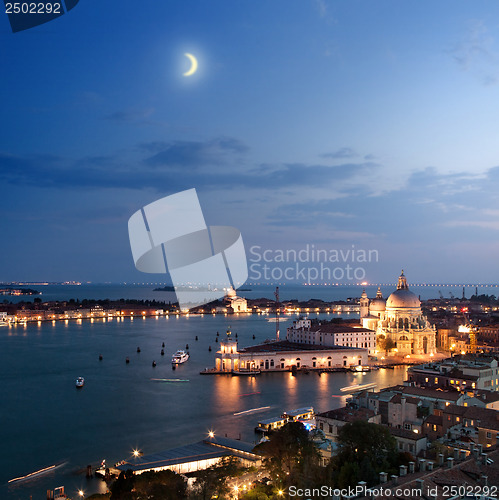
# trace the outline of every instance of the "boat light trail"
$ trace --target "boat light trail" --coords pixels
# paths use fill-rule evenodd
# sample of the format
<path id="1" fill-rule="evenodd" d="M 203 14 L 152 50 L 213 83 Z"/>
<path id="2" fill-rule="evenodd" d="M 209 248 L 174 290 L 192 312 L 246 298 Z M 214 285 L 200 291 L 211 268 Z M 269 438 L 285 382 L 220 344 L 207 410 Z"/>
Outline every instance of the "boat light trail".
<path id="1" fill-rule="evenodd" d="M 341 393 L 342 392 L 355 392 L 360 391 L 365 389 L 369 389 L 373 388 L 377 386 L 377 384 L 373 383 L 367 383 L 369 384 L 356 385 L 340 388 Z"/>
<path id="2" fill-rule="evenodd" d="M 256 408 L 243 411 L 235 413 L 234 414 L 235 416 L 247 413 L 254 412 L 261 410 L 272 408 L 270 406 L 266 406 L 264 407 Z"/>
<path id="3" fill-rule="evenodd" d="M 149 379 L 152 381 L 169 382 L 189 382 L 189 379 L 172 379 L 154 378 Z"/>
<path id="4" fill-rule="evenodd" d="M 56 465 L 53 465 L 31 473 L 24 476 L 12 479 L 8 481 L 8 483 L 20 481 L 28 479 L 33 476 L 44 473 L 56 468 Z"/>
<path id="5" fill-rule="evenodd" d="M 248 393 L 244 394 L 240 394 L 239 397 L 241 397 L 253 395 L 260 394 L 260 391 L 256 392 Z"/>

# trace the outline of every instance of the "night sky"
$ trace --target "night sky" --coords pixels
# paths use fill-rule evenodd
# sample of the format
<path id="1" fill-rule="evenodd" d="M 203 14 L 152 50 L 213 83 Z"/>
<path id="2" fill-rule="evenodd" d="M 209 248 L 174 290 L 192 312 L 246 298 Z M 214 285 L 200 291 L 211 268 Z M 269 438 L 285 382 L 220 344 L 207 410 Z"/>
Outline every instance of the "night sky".
<path id="1" fill-rule="evenodd" d="M 365 266 L 367 282 L 394 281 L 403 267 L 410 282 L 498 282 L 499 276 L 499 5 L 495 0 L 467 1 L 333 0 L 175 1 L 81 0 L 74 9 L 52 22 L 13 34 L 6 15 L 0 16 L 1 112 L 0 157 L 0 280 L 123 282 L 165 281 L 165 277 L 136 272 L 128 239 L 127 219 L 144 205 L 184 189 L 196 188 L 208 225 L 233 225 L 241 231 L 247 248 L 302 249 L 306 244 L 326 249 L 377 249 L 380 259 Z M 200 66 L 193 76 L 183 77 L 190 65 L 186 52 L 195 55 Z"/>

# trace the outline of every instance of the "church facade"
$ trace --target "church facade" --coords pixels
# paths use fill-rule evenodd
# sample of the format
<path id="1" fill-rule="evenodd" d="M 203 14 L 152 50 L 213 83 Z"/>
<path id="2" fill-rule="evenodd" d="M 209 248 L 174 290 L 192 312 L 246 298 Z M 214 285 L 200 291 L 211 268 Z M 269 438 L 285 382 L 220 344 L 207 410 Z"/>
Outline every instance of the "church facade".
<path id="1" fill-rule="evenodd" d="M 405 356 L 410 355 L 431 356 L 436 353 L 436 334 L 435 327 L 428 322 L 427 318 L 423 315 L 419 298 L 409 289 L 403 270 L 398 280 L 397 288 L 385 302 L 379 288 L 375 298 L 370 301 L 364 290 L 360 302 L 360 312 L 361 322 L 364 328 L 375 330 L 377 335 L 377 339 L 390 339 L 396 347 L 390 353 Z"/>

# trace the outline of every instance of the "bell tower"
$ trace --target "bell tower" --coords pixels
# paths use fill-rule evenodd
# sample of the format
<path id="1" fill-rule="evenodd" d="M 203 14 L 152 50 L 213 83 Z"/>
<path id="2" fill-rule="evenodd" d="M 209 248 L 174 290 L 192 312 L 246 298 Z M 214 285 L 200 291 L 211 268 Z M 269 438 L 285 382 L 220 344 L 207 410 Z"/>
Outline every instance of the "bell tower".
<path id="1" fill-rule="evenodd" d="M 360 301 L 360 317 L 361 319 L 368 316 L 369 314 L 369 299 L 366 293 L 365 289 L 364 289 L 361 296 Z"/>

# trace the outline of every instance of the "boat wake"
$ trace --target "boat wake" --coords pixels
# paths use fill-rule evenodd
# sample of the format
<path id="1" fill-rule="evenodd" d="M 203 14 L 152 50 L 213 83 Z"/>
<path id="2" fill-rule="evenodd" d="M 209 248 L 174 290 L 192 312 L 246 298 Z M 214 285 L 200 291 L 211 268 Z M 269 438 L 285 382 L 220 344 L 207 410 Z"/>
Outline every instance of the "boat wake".
<path id="1" fill-rule="evenodd" d="M 8 482 L 8 484 L 12 484 L 30 480 L 35 478 L 52 472 L 62 467 L 69 462 L 65 461 L 44 468 L 26 475 L 11 479 Z"/>

